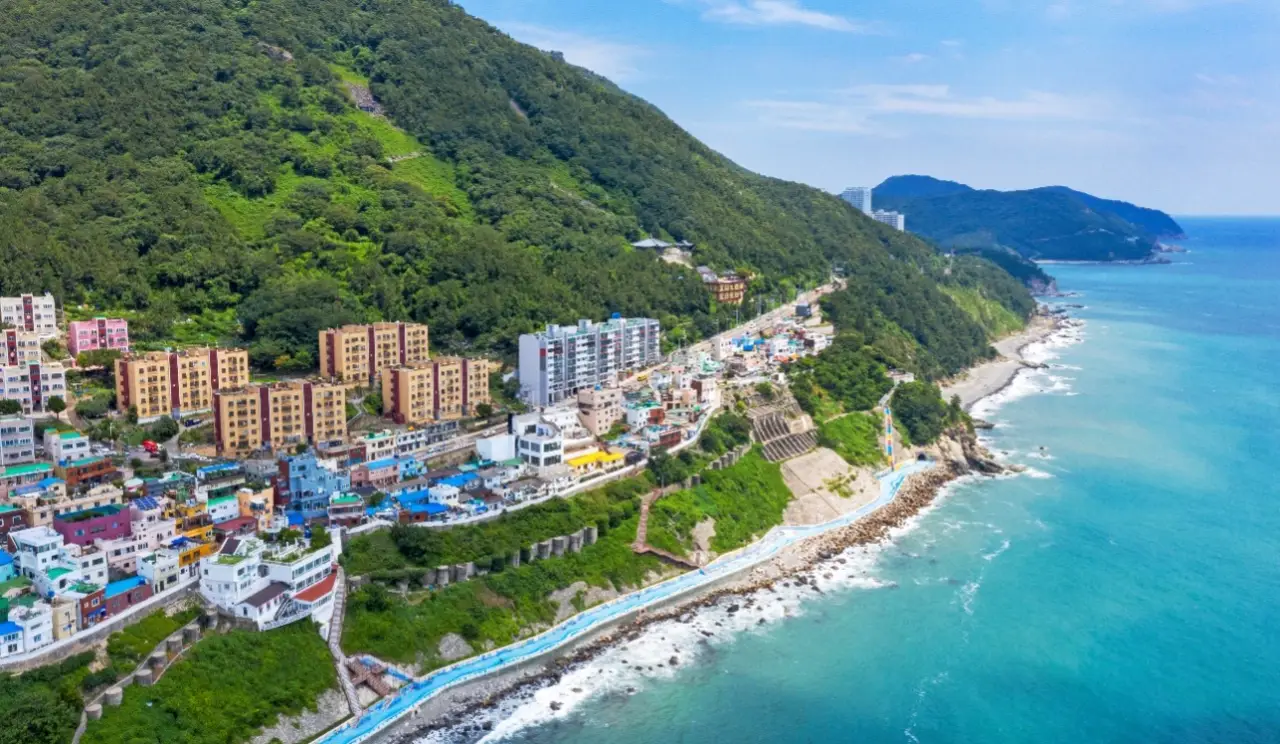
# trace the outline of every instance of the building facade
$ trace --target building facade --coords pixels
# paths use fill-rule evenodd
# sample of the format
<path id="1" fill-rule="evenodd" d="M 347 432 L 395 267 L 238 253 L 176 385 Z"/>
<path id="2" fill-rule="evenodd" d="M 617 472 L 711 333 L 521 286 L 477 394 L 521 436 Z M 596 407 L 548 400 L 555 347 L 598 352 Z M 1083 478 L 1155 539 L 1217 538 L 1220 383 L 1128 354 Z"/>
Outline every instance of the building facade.
<path id="1" fill-rule="evenodd" d="M 455 357 L 438 357 L 429 361 L 383 369 L 382 377 L 383 413 L 401 424 L 422 424 L 446 420 L 454 420 L 474 415 L 476 406 L 490 402 L 488 361 Z"/>
<path id="2" fill-rule="evenodd" d="M 328 517 L 328 507 L 331 497 L 352 490 L 348 473 L 324 467 L 312 452 L 300 455 L 283 457 L 278 460 L 278 474 L 275 481 L 275 502 L 290 517 L 290 521 L 298 523 Z"/>
<path id="3" fill-rule="evenodd" d="M 895 211 L 876 210 L 872 216 L 875 221 L 888 225 L 899 231 L 905 231 L 905 215 Z"/>
<path id="4" fill-rule="evenodd" d="M 629 372 L 656 364 L 661 360 L 659 322 L 652 319 L 631 319 L 616 317 L 601 324 L 582 319 L 576 326 L 549 325 L 542 333 L 522 335 L 519 340 L 519 375 L 522 397 L 535 406 L 553 405 L 574 396 L 581 389 L 614 384 L 619 377 Z"/>
<path id="5" fill-rule="evenodd" d="M 249 363 L 247 350 L 194 348 L 173 352 L 152 352 L 123 356 L 115 362 L 117 406 L 122 412 L 135 407 L 139 421 L 150 421 L 169 414 L 177 418 L 213 409 L 213 391 L 245 387 L 249 381 Z"/>
<path id="6" fill-rule="evenodd" d="M 373 386 L 378 383 L 383 369 L 393 366 L 418 364 L 429 359 L 429 333 L 427 325 L 401 322 L 352 325 L 319 331 L 319 343 L 321 376 L 348 383 Z"/>
<path id="7" fill-rule="evenodd" d="M 0 416 L 0 469 L 7 466 L 33 462 L 36 458 L 36 446 L 33 420 L 27 416 Z"/>
<path id="8" fill-rule="evenodd" d="M 77 460 L 89 456 L 91 449 L 89 438 L 78 432 L 72 431 L 59 431 L 54 428 L 48 428 L 43 431 L 43 448 L 46 457 L 61 465 L 73 460 Z"/>
<path id="9" fill-rule="evenodd" d="M 123 319 L 96 318 L 91 320 L 69 322 L 67 333 L 67 347 L 72 356 L 77 356 L 83 352 L 102 349 L 111 349 L 127 353 L 130 348 L 128 329 L 128 321 Z"/>
<path id="10" fill-rule="evenodd" d="M 0 399 L 14 400 L 20 403 L 25 414 L 32 415 L 42 415 L 49 412 L 48 403 L 51 398 L 57 396 L 65 401 L 66 393 L 65 371 L 62 365 L 54 363 L 47 364 L 37 363 L 24 365 L 0 367 Z"/>
<path id="11" fill-rule="evenodd" d="M 42 295 L 25 294 L 17 297 L 0 297 L 0 322 L 8 325 L 15 329 L 38 333 L 44 340 L 58 336 L 57 307 L 55 299 L 50 293 Z"/>
<path id="12" fill-rule="evenodd" d="M 871 187 L 849 187 L 842 192 L 840 197 L 845 201 L 869 216 L 873 214 L 872 201 L 872 195 L 873 191 Z"/>
<path id="13" fill-rule="evenodd" d="M 580 390 L 577 395 L 579 419 L 583 426 L 595 437 L 601 437 L 609 431 L 615 423 L 624 419 L 623 394 L 620 388 L 595 387 Z"/>
<path id="14" fill-rule="evenodd" d="M 42 360 L 42 342 L 46 339 L 36 332 L 7 328 L 0 332 L 0 364 L 11 366 L 25 366 L 33 364 L 39 364 Z"/>
<path id="15" fill-rule="evenodd" d="M 217 391 L 214 396 L 214 423 L 217 452 L 227 456 L 242 456 L 265 447 L 277 450 L 303 443 L 318 445 L 340 443 L 347 438 L 346 398 L 347 384 L 332 382 L 292 381 L 261 385 L 252 385 L 238 389 Z"/>

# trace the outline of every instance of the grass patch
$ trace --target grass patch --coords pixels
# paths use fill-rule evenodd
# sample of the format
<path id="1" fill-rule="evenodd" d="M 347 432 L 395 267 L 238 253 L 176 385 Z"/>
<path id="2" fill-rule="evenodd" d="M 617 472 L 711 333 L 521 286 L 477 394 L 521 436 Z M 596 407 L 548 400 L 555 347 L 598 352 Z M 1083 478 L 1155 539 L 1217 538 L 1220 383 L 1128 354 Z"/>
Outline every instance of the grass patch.
<path id="1" fill-rule="evenodd" d="M 0 740 L 0 744 L 64 744 L 72 739 L 83 704 L 79 689 L 81 681 L 88 673 L 88 666 L 95 654 L 88 652 L 70 658 L 60 663 L 36 669 L 17 676 L 0 672 Z"/>
<path id="2" fill-rule="evenodd" d="M 1022 330 L 1025 325 L 1023 319 L 1006 307 L 998 302 L 987 298 L 976 288 L 941 285 L 941 289 L 952 298 L 954 302 L 983 328 L 991 338 L 998 338 Z"/>
<path id="3" fill-rule="evenodd" d="M 194 607 L 169 617 L 162 609 L 152 613 L 139 622 L 110 635 L 107 645 L 107 651 L 111 661 L 111 667 L 117 679 L 129 673 L 151 653 L 158 644 L 198 617 L 200 611 Z"/>
<path id="4" fill-rule="evenodd" d="M 874 466 L 882 463 L 884 459 L 880 446 L 878 437 L 880 432 L 879 418 L 873 414 L 861 413 L 855 413 L 824 422 L 819 428 L 820 445 L 833 450 L 853 467 Z"/>
<path id="5" fill-rule="evenodd" d="M 423 672 L 450 663 L 439 657 L 437 644 L 450 632 L 463 636 L 478 652 L 487 641 L 501 647 L 555 621 L 556 607 L 547 596 L 580 580 L 592 586 L 621 588 L 639 585 L 650 571 L 661 570 L 662 565 L 655 557 L 634 555 L 630 546 L 634 538 L 638 519 L 632 516 L 604 534 L 595 545 L 584 548 L 582 552 L 497 571 L 489 575 L 436 590 L 417 592 L 404 598 L 375 583 L 362 588 L 350 597 L 343 632 L 343 649 L 349 654 L 364 652 L 403 664 L 416 664 Z M 579 600 L 574 606 L 585 610 L 585 603 Z"/>
<path id="6" fill-rule="evenodd" d="M 130 744 L 180 742 L 187 744 L 233 744 L 246 741 L 281 715 L 297 715 L 305 709 L 314 709 L 318 695 L 336 686 L 338 680 L 327 647 L 312 623 L 303 622 L 265 633 L 239 631 L 203 639 L 153 687 L 128 687 L 121 707 L 104 709 L 103 719 L 90 723 L 83 739 L 84 744 Z"/>
<path id="7" fill-rule="evenodd" d="M 692 530 L 708 517 L 716 520 L 711 549 L 721 553 L 741 547 L 771 527 L 781 523 L 783 512 L 792 497 L 782 478 L 780 465 L 767 462 L 757 447 L 731 467 L 725 470 L 704 472 L 702 485 L 666 496 L 651 507 L 647 539 L 651 545 L 681 555 L 687 555 L 692 548 Z"/>

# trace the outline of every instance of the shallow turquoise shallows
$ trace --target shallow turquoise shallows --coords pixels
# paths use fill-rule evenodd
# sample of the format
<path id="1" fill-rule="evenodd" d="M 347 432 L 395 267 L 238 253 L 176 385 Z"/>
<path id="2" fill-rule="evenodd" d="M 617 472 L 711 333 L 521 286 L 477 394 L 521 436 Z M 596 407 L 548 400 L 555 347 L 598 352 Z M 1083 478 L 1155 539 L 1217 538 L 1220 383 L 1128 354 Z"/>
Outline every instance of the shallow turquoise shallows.
<path id="1" fill-rule="evenodd" d="M 963 484 L 878 559 L 872 575 L 894 587 L 855 589 L 809 601 L 802 615 L 737 638 L 669 679 L 647 681 L 633 695 L 604 695 L 576 709 L 568 718 L 518 732 L 512 740 L 537 744 L 779 742 L 1064 743 L 1113 742 L 1258 744 L 1280 742 L 1280 369 L 1280 220 L 1187 220 L 1189 253 L 1162 267 L 1053 266 L 1064 290 L 1079 292 L 1085 341 L 1057 351 L 1056 368 L 1027 379 L 1050 392 L 1015 398 L 989 415 L 1001 423 L 989 443 L 1040 475 Z"/>

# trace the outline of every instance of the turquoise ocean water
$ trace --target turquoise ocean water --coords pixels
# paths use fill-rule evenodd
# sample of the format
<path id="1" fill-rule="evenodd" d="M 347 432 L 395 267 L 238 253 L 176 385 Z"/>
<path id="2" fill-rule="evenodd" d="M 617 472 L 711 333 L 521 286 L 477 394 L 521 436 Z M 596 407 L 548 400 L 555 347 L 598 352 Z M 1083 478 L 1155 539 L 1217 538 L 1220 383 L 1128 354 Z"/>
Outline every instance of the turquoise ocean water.
<path id="1" fill-rule="evenodd" d="M 1187 219 L 1189 253 L 1165 267 L 1052 266 L 1063 290 L 1078 293 L 1081 342 L 1051 350 L 1053 369 L 1023 377 L 1002 402 L 979 411 L 999 424 L 988 445 L 1034 471 L 1015 478 L 961 483 L 892 545 L 865 556 L 859 579 L 827 593 L 784 603 L 788 615 L 686 650 L 676 636 L 651 639 L 657 654 L 637 647 L 620 651 L 650 660 L 680 653 L 680 665 L 630 676 L 625 687 L 591 681 L 609 679 L 608 660 L 530 701 L 489 739 L 536 744 L 768 742 L 1047 742 L 1280 743 L 1280 497 L 1276 469 L 1280 459 L 1280 220 Z M 582 701 L 552 716 L 546 698 L 576 694 Z"/>

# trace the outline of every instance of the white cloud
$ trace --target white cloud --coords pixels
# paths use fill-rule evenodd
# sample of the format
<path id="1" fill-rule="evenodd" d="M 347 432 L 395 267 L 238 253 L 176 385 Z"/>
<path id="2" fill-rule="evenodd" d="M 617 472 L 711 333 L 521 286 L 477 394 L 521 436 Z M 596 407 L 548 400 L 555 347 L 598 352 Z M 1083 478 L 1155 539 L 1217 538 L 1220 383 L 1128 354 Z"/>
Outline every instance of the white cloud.
<path id="1" fill-rule="evenodd" d="M 871 25 L 843 16 L 806 8 L 799 0 L 697 0 L 698 4 L 704 7 L 703 18 L 713 21 L 738 25 L 759 26 L 783 26 L 787 25 L 804 26 L 848 33 L 874 33 Z"/>
<path id="2" fill-rule="evenodd" d="M 586 68 L 615 82 L 633 79 L 639 75 L 642 61 L 651 54 L 651 50 L 642 46 L 610 41 L 568 31 L 553 29 L 538 25 L 512 22 L 499 24 L 502 29 L 518 40 L 547 51 L 562 52 L 567 62 Z"/>
<path id="3" fill-rule="evenodd" d="M 911 53 L 894 58 L 896 61 L 908 64 L 918 64 L 927 61 L 931 59 L 930 55 L 917 52 Z"/>
<path id="4" fill-rule="evenodd" d="M 747 106 L 759 113 L 762 123 L 776 127 L 818 131 L 885 134 L 894 131 L 880 119 L 909 116 L 1000 121 L 1081 121 L 1101 118 L 1102 108 L 1096 100 L 1040 91 L 1027 91 L 1019 97 L 1005 98 L 990 96 L 967 97 L 955 94 L 946 84 L 895 85 L 871 84 L 857 86 L 835 93 L 825 100 L 809 101 L 763 100 L 748 101 Z"/>

